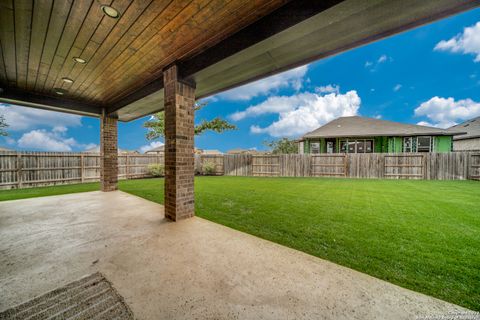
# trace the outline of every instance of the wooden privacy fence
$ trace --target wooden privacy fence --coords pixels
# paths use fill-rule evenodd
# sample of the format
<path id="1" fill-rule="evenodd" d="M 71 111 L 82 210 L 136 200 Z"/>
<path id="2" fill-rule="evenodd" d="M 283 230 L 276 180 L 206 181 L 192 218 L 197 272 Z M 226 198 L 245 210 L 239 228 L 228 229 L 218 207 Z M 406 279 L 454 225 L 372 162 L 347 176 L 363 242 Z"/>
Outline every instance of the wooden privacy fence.
<path id="1" fill-rule="evenodd" d="M 453 180 L 480 179 L 480 152 L 454 152 L 450 153 L 362 154 L 322 154 L 256 155 L 195 155 L 195 172 L 201 175 L 205 161 L 215 163 L 215 175 L 274 177 L 336 177 L 402 179 Z M 0 152 L 0 189 L 15 188 L 98 181 L 100 174 L 100 155 L 87 153 Z M 148 165 L 152 163 L 164 163 L 163 155 L 121 154 L 119 158 L 119 179 L 127 179 L 148 177 Z"/>
<path id="2" fill-rule="evenodd" d="M 480 180 L 480 154 L 471 154 L 470 161 L 470 165 L 471 169 L 469 178 L 475 180 Z"/>
<path id="3" fill-rule="evenodd" d="M 228 155 L 216 157 L 223 157 L 223 166 L 222 171 L 224 175 L 235 176 L 254 176 L 317 177 L 339 177 L 362 178 L 450 180 L 480 179 L 480 153 L 464 152 L 454 152 L 450 153 L 411 153 L 389 154 L 376 153 L 368 154 L 339 154 L 275 155 Z"/>
<path id="4" fill-rule="evenodd" d="M 99 181 L 100 175 L 100 155 L 93 153 L 39 152 L 0 152 L 0 189 L 17 188 L 73 183 L 78 183 Z M 148 165 L 152 163 L 164 163 L 163 156 L 153 155 L 127 154 L 123 154 L 119 156 L 119 179 L 127 179 L 148 177 Z"/>

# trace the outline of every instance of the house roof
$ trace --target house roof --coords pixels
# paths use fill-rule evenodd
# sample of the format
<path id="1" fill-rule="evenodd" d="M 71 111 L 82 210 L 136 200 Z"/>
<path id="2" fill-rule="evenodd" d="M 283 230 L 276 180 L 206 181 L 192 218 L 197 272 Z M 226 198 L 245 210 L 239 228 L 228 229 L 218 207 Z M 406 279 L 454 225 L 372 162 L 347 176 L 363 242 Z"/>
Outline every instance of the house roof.
<path id="1" fill-rule="evenodd" d="M 100 148 L 98 145 L 97 147 L 91 148 L 83 151 L 83 153 L 100 153 Z M 138 153 L 137 151 L 133 150 L 124 150 L 119 148 L 118 151 L 119 154 L 134 153 Z"/>
<path id="2" fill-rule="evenodd" d="M 305 134 L 303 138 L 350 137 L 388 136 L 402 136 L 425 135 L 450 135 L 459 134 L 459 133 L 437 128 L 418 125 L 407 124 L 358 116 L 351 116 L 349 117 L 341 117 L 334 120 L 309 133 Z"/>
<path id="3" fill-rule="evenodd" d="M 204 150 L 203 149 L 202 154 L 208 155 L 211 155 L 222 154 L 222 152 L 218 150 L 214 149 L 210 150 Z"/>
<path id="4" fill-rule="evenodd" d="M 145 152 L 145 153 L 154 152 L 164 152 L 165 146 L 166 145 L 161 145 L 161 146 L 150 149 Z"/>
<path id="5" fill-rule="evenodd" d="M 466 121 L 457 125 L 448 128 L 448 131 L 453 132 L 464 132 L 465 134 L 456 135 L 453 140 L 462 140 L 467 139 L 480 138 L 480 116 Z"/>

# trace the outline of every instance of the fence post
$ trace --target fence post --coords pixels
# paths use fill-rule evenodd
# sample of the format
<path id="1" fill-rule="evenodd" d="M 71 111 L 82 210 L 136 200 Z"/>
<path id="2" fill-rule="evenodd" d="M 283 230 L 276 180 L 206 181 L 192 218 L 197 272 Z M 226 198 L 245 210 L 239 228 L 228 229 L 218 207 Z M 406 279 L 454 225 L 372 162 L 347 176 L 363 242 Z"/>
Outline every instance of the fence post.
<path id="1" fill-rule="evenodd" d="M 423 170 L 423 179 L 426 180 L 427 180 L 427 166 L 426 155 L 424 154 L 422 154 L 422 158 Z"/>
<path id="2" fill-rule="evenodd" d="M 17 156 L 17 187 L 19 190 L 22 186 L 22 157 L 21 153 L 18 153 Z"/>
<path id="3" fill-rule="evenodd" d="M 125 165 L 125 172 L 126 180 L 129 180 L 129 155 L 127 152 L 126 156 Z"/>
<path id="4" fill-rule="evenodd" d="M 84 156 L 85 155 L 81 154 L 80 163 L 80 168 L 81 166 L 80 171 L 81 183 L 84 183 Z"/>

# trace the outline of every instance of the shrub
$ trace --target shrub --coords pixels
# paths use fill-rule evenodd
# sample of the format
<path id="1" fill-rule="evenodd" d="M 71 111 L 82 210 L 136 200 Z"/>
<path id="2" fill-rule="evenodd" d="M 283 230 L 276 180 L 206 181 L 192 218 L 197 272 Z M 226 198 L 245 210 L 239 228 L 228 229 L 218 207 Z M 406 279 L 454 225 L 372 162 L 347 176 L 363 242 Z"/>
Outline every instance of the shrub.
<path id="1" fill-rule="evenodd" d="M 148 173 L 155 177 L 159 177 L 164 176 L 164 166 L 163 164 L 159 164 L 153 163 L 148 165 Z"/>
<path id="2" fill-rule="evenodd" d="M 202 165 L 202 170 L 204 175 L 211 175 L 215 174 L 215 167 L 216 167 L 215 163 L 214 163 L 210 161 L 204 161 Z"/>

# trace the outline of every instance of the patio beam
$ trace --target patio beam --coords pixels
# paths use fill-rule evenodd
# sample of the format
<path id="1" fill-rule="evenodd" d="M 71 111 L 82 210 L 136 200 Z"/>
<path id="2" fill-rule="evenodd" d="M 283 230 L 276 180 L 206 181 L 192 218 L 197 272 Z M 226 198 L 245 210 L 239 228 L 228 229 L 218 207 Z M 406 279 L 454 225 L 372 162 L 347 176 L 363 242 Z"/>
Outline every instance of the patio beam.
<path id="1" fill-rule="evenodd" d="M 106 114 L 104 109 L 101 118 L 101 132 L 100 130 L 101 137 L 100 141 L 101 171 L 100 175 L 101 185 L 101 190 L 105 192 L 117 190 L 118 174 L 118 145 L 117 118 Z"/>
<path id="2" fill-rule="evenodd" d="M 165 87 L 164 109 L 165 111 L 165 189 L 165 218 L 175 221 L 187 218 L 194 216 L 194 118 L 195 84 L 185 82 L 180 79 L 177 65 L 173 65 L 163 70 L 163 76 Z"/>

